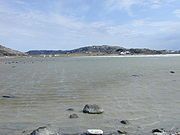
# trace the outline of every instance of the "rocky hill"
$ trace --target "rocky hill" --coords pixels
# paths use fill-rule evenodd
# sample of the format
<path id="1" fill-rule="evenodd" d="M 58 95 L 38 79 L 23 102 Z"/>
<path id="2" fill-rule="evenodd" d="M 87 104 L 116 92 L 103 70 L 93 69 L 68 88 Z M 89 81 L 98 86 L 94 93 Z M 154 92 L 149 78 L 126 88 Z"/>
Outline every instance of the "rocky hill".
<path id="1" fill-rule="evenodd" d="M 146 55 L 147 54 L 172 54 L 180 53 L 180 51 L 175 51 L 159 50 L 141 49 L 137 49 L 131 48 L 133 49 L 128 49 L 118 46 L 113 46 L 104 45 L 100 46 L 92 46 L 82 47 L 77 49 L 69 50 L 33 50 L 26 52 L 30 55 L 50 55 L 63 54 L 67 54 L 71 55 L 75 54 L 90 55 L 124 55 L 128 54 L 133 55 L 142 54 Z"/>
<path id="2" fill-rule="evenodd" d="M 0 56 L 25 56 L 26 54 L 22 52 L 11 49 L 4 46 L 0 45 Z"/>

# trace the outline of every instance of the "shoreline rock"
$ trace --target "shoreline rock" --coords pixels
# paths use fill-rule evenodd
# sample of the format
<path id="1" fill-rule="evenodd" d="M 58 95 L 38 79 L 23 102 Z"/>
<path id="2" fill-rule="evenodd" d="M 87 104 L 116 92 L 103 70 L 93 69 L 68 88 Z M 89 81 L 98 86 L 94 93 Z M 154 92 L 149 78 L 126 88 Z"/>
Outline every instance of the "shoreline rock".
<path id="1" fill-rule="evenodd" d="M 89 104 L 85 105 L 83 109 L 83 113 L 94 114 L 100 114 L 104 112 L 104 110 L 99 106 L 95 104 Z"/>
<path id="2" fill-rule="evenodd" d="M 125 131 L 128 130 L 127 128 L 126 130 L 121 130 L 121 129 L 119 130 L 119 129 L 115 131 L 107 131 L 107 132 L 106 131 L 105 132 L 103 130 L 100 129 L 87 129 L 87 131 L 84 132 L 82 131 L 82 132 L 78 132 L 78 133 L 76 132 L 76 133 L 64 133 L 64 132 L 61 132 L 59 130 L 52 130 L 52 128 L 49 127 L 46 127 L 46 126 L 40 127 L 32 131 L 30 134 L 24 134 L 24 135 L 91 135 L 96 133 L 104 133 L 102 135 L 134 135 L 134 133 L 132 134 L 132 132 Z M 171 130 L 170 131 L 167 131 L 163 129 L 154 129 L 151 131 L 151 133 L 149 132 L 148 134 L 151 134 L 152 133 L 152 134 L 154 134 L 154 135 L 180 135 L 180 133 L 178 128 L 177 129 Z M 141 133 L 138 133 L 138 135 L 145 135 L 145 133 L 142 132 Z M 91 134 L 91 132 L 88 132 L 88 130 L 90 131 L 92 131 L 92 134 Z M 96 131 L 96 130 L 98 130 Z M 24 132 L 25 133 L 25 131 Z M 98 131 L 98 132 L 97 132 Z"/>

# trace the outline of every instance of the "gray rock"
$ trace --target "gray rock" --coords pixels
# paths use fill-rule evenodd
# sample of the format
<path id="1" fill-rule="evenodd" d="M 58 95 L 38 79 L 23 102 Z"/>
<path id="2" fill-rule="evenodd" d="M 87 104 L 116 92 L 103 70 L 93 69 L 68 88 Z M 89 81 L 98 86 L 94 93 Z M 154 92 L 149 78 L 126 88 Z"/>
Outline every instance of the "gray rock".
<path id="1" fill-rule="evenodd" d="M 102 108 L 95 104 L 89 105 L 91 104 L 86 104 L 88 105 L 85 105 L 83 109 L 83 113 L 96 114 L 100 114 L 104 112 L 104 110 Z"/>
<path id="2" fill-rule="evenodd" d="M 72 114 L 68 117 L 72 119 L 73 118 L 78 118 L 78 115 L 76 114 Z"/>
<path id="3" fill-rule="evenodd" d="M 39 128 L 33 131 L 30 135 L 59 135 L 59 134 L 52 131 L 46 127 L 39 127 Z"/>

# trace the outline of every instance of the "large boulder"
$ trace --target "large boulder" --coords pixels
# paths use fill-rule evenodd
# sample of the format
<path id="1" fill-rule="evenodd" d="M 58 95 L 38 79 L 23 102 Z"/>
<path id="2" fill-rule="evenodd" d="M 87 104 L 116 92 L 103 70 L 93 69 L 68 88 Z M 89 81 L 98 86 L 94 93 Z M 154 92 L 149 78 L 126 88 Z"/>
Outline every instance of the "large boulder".
<path id="1" fill-rule="evenodd" d="M 84 106 L 83 111 L 84 113 L 95 114 L 100 114 L 104 112 L 104 110 L 100 107 L 98 105 L 94 104 L 90 105 L 92 104 L 88 104 Z"/>
<path id="2" fill-rule="evenodd" d="M 59 134 L 52 131 L 46 127 L 39 127 L 39 128 L 33 131 L 30 135 L 59 135 Z"/>

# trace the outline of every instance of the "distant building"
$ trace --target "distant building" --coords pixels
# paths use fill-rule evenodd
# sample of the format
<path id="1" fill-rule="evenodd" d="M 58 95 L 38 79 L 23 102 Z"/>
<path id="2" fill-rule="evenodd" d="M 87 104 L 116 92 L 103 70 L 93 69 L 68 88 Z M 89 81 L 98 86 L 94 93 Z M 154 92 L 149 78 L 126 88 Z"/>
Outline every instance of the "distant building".
<path id="1" fill-rule="evenodd" d="M 61 56 L 58 54 L 53 55 L 56 57 Z"/>
<path id="2" fill-rule="evenodd" d="M 123 51 L 125 52 L 120 52 L 120 55 L 126 55 L 131 53 L 128 51 Z"/>

